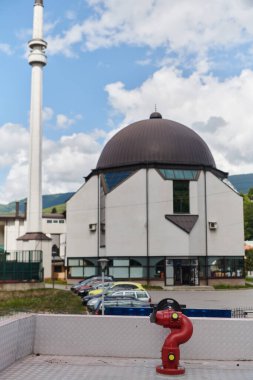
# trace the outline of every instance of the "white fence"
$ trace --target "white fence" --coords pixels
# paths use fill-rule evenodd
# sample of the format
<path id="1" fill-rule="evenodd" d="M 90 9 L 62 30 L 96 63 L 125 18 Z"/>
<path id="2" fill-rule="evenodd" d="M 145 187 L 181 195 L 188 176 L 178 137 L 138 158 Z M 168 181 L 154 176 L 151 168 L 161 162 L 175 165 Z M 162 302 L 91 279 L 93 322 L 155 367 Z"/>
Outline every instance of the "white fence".
<path id="1" fill-rule="evenodd" d="M 1 344 L 0 357 L 0 370 L 8 366 L 17 360 L 30 354 L 94 356 L 153 358 L 159 358 L 161 348 L 169 330 L 155 324 L 151 324 L 148 317 L 88 316 L 66 315 L 52 315 L 44 314 L 25 317 L 14 320 L 0 322 L 0 340 Z M 253 319 L 227 319 L 205 318 L 192 318 L 194 330 L 191 340 L 181 346 L 181 360 L 253 360 Z"/>

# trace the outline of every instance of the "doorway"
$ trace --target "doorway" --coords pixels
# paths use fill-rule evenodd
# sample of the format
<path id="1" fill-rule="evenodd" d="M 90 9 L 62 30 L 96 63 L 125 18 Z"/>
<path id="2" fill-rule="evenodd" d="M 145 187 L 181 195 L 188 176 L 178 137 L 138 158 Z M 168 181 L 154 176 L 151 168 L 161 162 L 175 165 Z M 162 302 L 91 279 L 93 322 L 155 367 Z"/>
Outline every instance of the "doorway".
<path id="1" fill-rule="evenodd" d="M 181 286 L 183 285 L 188 286 L 194 286 L 199 285 L 198 261 L 198 259 L 166 259 L 166 281 L 165 285 L 170 286 L 168 285 Z"/>

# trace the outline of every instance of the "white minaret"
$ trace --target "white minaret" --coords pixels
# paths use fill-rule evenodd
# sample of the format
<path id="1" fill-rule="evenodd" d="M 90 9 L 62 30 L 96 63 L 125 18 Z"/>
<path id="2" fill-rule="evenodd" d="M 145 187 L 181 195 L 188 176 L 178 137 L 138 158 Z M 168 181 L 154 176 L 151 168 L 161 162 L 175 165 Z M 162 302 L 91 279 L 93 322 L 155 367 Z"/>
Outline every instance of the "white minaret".
<path id="1" fill-rule="evenodd" d="M 32 68 L 31 87 L 30 129 L 30 143 L 29 166 L 29 191 L 27 209 L 27 232 L 34 233 L 42 232 L 42 97 L 43 75 L 43 68 L 47 62 L 45 51 L 47 44 L 43 39 L 43 0 L 35 0 L 34 8 L 33 31 L 33 35 L 32 39 L 28 44 L 29 48 L 31 49 L 28 60 Z"/>
<path id="2" fill-rule="evenodd" d="M 32 68 L 31 85 L 30 131 L 29 173 L 27 212 L 27 228 L 25 234 L 17 239 L 17 249 L 24 251 L 41 251 L 43 255 L 43 264 L 45 277 L 51 277 L 51 271 L 52 267 L 51 260 L 51 239 L 43 233 L 42 228 L 42 96 L 43 74 L 43 68 L 47 62 L 45 51 L 47 44 L 43 39 L 43 0 L 35 0 L 34 5 L 33 34 L 32 39 L 28 44 L 30 51 L 28 61 Z"/>

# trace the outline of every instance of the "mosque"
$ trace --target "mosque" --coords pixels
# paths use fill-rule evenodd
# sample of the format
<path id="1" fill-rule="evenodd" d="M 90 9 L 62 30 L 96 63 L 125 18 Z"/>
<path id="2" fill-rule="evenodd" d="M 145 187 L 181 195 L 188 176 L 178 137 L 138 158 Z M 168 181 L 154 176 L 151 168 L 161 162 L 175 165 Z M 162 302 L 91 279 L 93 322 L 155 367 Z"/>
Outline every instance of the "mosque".
<path id="1" fill-rule="evenodd" d="M 163 119 L 161 113 L 153 112 L 149 119 L 135 122 L 120 130 L 105 146 L 101 154 L 96 167 L 85 179 L 85 183 L 67 203 L 67 257 L 68 277 L 72 279 L 85 277 L 97 273 L 97 259 L 104 256 L 110 261 L 106 272 L 118 279 L 127 279 L 157 283 L 169 286 L 184 285 L 194 286 L 228 282 L 241 283 L 244 276 L 243 225 L 243 200 L 227 179 L 228 174 L 218 169 L 207 145 L 200 136 L 188 127 L 170 120 Z"/>
<path id="2" fill-rule="evenodd" d="M 36 261 L 44 267 L 44 277 L 52 277 L 52 254 L 56 247 L 67 269 L 67 279 L 71 281 L 97 274 L 99 270 L 98 259 L 106 257 L 109 261 L 106 271 L 116 279 L 128 279 L 170 286 L 184 285 L 195 286 L 225 282 L 242 283 L 244 278 L 244 255 L 243 200 L 227 179 L 228 174 L 218 169 L 209 148 L 199 135 L 189 128 L 176 122 L 164 119 L 159 112 L 153 112 L 148 119 L 135 122 L 120 130 L 105 146 L 94 170 L 86 177 L 83 185 L 67 203 L 67 218 L 55 215 L 42 218 L 42 99 L 43 69 L 48 62 L 45 52 L 47 45 L 43 37 L 43 0 L 34 0 L 34 18 L 32 39 L 29 43 L 30 53 L 28 59 L 32 71 L 31 90 L 29 175 L 27 214 L 24 218 L 17 213 L 12 219 L 0 218 L 0 243 L 4 248 L 6 265 L 13 261 L 14 268 L 19 260 L 32 264 Z M 9 251 L 13 251 L 14 259 Z"/>

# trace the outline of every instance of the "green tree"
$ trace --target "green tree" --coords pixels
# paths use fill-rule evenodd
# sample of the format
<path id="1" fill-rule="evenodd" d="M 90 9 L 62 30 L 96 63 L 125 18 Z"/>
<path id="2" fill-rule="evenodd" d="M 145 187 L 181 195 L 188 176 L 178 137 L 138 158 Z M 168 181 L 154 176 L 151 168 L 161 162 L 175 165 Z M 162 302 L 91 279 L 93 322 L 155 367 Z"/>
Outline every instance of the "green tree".
<path id="1" fill-rule="evenodd" d="M 253 271 L 253 249 L 245 251 L 246 258 L 245 263 L 245 268 L 246 272 L 249 271 Z"/>
<path id="2" fill-rule="evenodd" d="M 248 198 L 251 200 L 253 200 L 253 188 L 250 188 L 248 191 Z"/>
<path id="3" fill-rule="evenodd" d="M 53 207 L 51 211 L 52 215 L 53 214 L 57 213 L 57 211 L 56 207 Z"/>
<path id="4" fill-rule="evenodd" d="M 253 240 L 253 203 L 249 198 L 247 195 L 243 195 L 244 213 L 244 234 L 245 240 Z"/>

